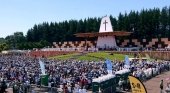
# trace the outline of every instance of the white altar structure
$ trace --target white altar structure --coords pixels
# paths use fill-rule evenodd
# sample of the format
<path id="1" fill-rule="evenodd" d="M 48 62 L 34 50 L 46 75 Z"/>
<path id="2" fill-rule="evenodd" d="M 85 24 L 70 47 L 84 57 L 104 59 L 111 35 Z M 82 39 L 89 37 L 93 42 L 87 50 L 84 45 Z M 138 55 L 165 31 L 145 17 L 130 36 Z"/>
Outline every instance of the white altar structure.
<path id="1" fill-rule="evenodd" d="M 116 40 L 115 41 L 115 36 L 99 36 L 97 40 L 97 48 L 105 48 L 106 49 L 113 48 L 117 47 Z M 101 21 L 99 32 L 99 33 L 108 32 L 113 32 L 113 30 L 111 22 L 109 17 L 107 16 L 105 17 L 103 17 Z"/>
<path id="2" fill-rule="evenodd" d="M 85 42 L 84 44 L 85 50 L 88 50 L 89 46 L 89 44 L 87 44 L 87 39 L 90 38 L 97 38 L 95 45 L 92 47 L 97 48 L 100 50 L 100 49 L 105 50 L 115 49 L 119 47 L 117 46 L 115 38 L 117 36 L 128 36 L 132 33 L 130 32 L 120 30 L 122 31 L 113 31 L 113 30 L 110 18 L 107 16 L 106 16 L 102 18 L 100 26 L 99 32 L 85 33 L 79 33 L 73 34 L 77 37 L 85 38 Z M 91 45 L 90 48 L 92 48 Z"/>

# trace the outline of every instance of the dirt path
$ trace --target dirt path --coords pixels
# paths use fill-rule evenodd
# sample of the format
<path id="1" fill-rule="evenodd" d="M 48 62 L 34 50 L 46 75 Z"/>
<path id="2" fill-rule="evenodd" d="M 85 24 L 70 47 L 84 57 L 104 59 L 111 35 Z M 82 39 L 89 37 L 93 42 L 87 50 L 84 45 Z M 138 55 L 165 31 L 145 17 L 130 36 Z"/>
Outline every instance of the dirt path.
<path id="1" fill-rule="evenodd" d="M 163 78 L 164 82 L 164 91 L 167 85 L 168 80 L 166 80 L 166 78 L 170 78 L 170 71 L 168 72 L 166 72 L 151 79 L 145 82 L 144 81 L 145 88 L 146 86 L 147 93 L 160 93 L 160 87 L 159 89 L 160 83 L 160 82 Z M 169 79 L 169 81 L 170 81 L 170 80 Z M 165 91 L 165 93 L 166 93 L 166 92 Z"/>

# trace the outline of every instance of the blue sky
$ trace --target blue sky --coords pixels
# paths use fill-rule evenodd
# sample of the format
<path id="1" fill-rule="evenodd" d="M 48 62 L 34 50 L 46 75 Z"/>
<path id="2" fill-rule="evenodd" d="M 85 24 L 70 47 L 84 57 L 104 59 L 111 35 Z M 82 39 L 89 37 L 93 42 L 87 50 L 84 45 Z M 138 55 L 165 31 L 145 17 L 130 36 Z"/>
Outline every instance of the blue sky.
<path id="1" fill-rule="evenodd" d="M 73 19 L 82 19 L 90 17 L 101 17 L 107 15 L 112 15 L 116 17 L 117 17 L 120 12 L 123 13 L 128 12 L 131 10 L 138 10 L 157 7 L 161 8 L 165 6 L 170 6 L 170 0 L 0 0 L 0 37 L 4 37 L 8 35 L 10 35 L 17 31 L 22 31 L 25 35 L 29 28 L 31 28 L 35 24 L 41 23 L 45 21 L 48 22 L 56 22 Z"/>

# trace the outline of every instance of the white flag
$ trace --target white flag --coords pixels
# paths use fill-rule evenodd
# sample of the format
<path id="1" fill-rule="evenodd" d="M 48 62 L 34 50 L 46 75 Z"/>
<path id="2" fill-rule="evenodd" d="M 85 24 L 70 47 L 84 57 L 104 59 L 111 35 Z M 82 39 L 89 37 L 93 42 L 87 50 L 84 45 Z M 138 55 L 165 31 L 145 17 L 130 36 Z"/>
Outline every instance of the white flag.
<path id="1" fill-rule="evenodd" d="M 44 62 L 43 62 L 39 59 L 40 68 L 43 76 L 44 74 L 45 76 L 45 67 Z"/>

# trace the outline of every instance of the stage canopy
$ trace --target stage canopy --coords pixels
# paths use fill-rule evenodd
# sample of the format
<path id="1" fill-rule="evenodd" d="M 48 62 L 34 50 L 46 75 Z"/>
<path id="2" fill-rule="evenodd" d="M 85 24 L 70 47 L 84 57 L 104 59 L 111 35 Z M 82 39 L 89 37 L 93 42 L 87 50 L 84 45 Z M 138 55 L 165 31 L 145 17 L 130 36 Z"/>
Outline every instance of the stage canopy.
<path id="1" fill-rule="evenodd" d="M 119 31 L 115 31 L 113 32 L 100 32 L 99 34 L 99 32 L 85 33 L 81 33 L 73 34 L 77 37 L 81 37 L 86 38 L 95 37 L 108 36 L 128 36 L 133 32 Z"/>

